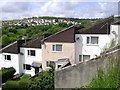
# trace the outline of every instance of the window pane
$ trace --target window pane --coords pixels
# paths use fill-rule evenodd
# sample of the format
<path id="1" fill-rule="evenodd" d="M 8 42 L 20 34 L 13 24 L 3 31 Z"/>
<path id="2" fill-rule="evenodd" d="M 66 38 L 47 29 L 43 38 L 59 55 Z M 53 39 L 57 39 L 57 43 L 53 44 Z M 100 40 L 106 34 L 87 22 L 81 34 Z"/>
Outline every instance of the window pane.
<path id="1" fill-rule="evenodd" d="M 30 55 L 30 52 L 29 54 L 30 50 L 28 50 L 28 55 Z"/>
<path id="2" fill-rule="evenodd" d="M 31 56 L 35 56 L 35 50 L 31 50 Z"/>
<path id="3" fill-rule="evenodd" d="M 79 55 L 79 60 L 81 63 L 82 59 L 82 55 Z"/>
<path id="4" fill-rule="evenodd" d="M 4 55 L 5 60 L 7 60 L 7 55 Z"/>
<path id="5" fill-rule="evenodd" d="M 98 37 L 91 37 L 91 44 L 98 44 Z"/>
<path id="6" fill-rule="evenodd" d="M 55 62 L 54 61 L 50 61 L 50 66 L 51 64 L 54 68 L 55 66 Z"/>
<path id="7" fill-rule="evenodd" d="M 91 43 L 90 42 L 90 38 L 88 36 L 87 38 L 87 44 Z"/>
<path id="8" fill-rule="evenodd" d="M 49 67 L 50 63 L 50 61 L 47 61 L 46 63 L 46 67 Z"/>
<path id="9" fill-rule="evenodd" d="M 83 61 L 85 61 L 90 59 L 90 55 L 83 55 Z"/>
<path id="10" fill-rule="evenodd" d="M 31 70 L 31 65 L 25 64 L 23 64 L 23 68 L 27 70 Z"/>
<path id="11" fill-rule="evenodd" d="M 7 55 L 7 60 L 11 60 L 11 56 L 9 55 Z"/>
<path id="12" fill-rule="evenodd" d="M 57 51 L 55 49 L 55 45 L 53 45 L 52 50 L 55 51 Z"/>
<path id="13" fill-rule="evenodd" d="M 62 45 L 56 45 L 56 51 L 62 51 Z"/>

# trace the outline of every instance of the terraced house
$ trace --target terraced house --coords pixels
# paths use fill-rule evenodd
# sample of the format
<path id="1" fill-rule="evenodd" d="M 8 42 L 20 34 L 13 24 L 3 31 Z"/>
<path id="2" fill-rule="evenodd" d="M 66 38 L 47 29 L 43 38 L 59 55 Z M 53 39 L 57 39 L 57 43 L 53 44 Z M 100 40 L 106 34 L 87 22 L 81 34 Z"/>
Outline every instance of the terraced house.
<path id="1" fill-rule="evenodd" d="M 75 63 L 83 62 L 92 58 L 94 58 L 100 55 L 100 53 L 104 51 L 104 49 L 110 46 L 113 40 L 117 42 L 115 43 L 118 44 L 118 42 L 119 38 L 115 36 L 115 35 L 119 36 L 118 29 L 112 28 L 115 23 L 112 22 L 114 22 L 113 17 L 109 17 L 93 25 L 84 28 L 80 26 L 72 26 L 66 29 L 51 35 L 52 34 L 46 34 L 31 40 L 25 40 L 17 41 L 1 49 L 1 51 L 2 51 L 0 55 L 1 61 L 0 68 L 9 67 L 13 67 L 17 70 L 16 74 L 19 73 L 31 74 L 32 76 L 36 74 L 37 73 L 50 68 L 49 65 L 51 64 L 57 69 L 61 69 L 67 66 L 77 64 Z"/>

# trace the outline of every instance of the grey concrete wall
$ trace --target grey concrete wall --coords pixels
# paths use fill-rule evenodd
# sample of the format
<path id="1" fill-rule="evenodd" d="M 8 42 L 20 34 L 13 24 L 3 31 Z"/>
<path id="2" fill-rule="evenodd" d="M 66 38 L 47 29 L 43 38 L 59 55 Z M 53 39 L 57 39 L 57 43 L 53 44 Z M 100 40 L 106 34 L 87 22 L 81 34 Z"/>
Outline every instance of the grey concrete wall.
<path id="1" fill-rule="evenodd" d="M 96 58 L 96 59 L 89 60 L 89 61 L 84 63 L 80 63 L 74 66 L 71 66 L 55 72 L 55 88 L 80 88 L 82 86 L 88 85 L 91 81 L 95 75 L 97 75 L 99 69 L 100 71 L 100 69 L 107 73 L 110 69 L 111 68 L 115 66 L 115 65 L 119 63 L 119 57 L 118 57 L 119 55 L 117 54 L 120 54 L 120 51 L 118 51 L 107 55 L 101 55 L 101 56 Z"/>

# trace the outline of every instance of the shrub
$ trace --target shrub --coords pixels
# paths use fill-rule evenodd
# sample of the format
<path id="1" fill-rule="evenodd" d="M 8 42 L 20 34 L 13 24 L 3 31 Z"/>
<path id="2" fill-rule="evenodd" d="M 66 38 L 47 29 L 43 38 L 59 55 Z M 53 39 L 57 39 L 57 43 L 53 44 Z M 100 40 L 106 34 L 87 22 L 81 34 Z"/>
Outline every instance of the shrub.
<path id="1" fill-rule="evenodd" d="M 29 88 L 29 84 L 30 80 L 21 80 L 19 81 L 7 81 L 5 85 L 4 87 L 3 85 L 3 89 L 7 90 L 11 89 L 14 90 L 12 89 L 22 90 L 20 89 L 25 90 L 27 90 Z"/>
<path id="2" fill-rule="evenodd" d="M 3 85 L 3 89 L 7 90 L 11 89 L 15 89 L 19 88 L 19 82 L 17 81 L 7 81 L 5 85 L 4 87 Z"/>
<path id="3" fill-rule="evenodd" d="M 2 77 L 2 83 L 6 82 L 8 79 L 11 79 L 16 71 L 13 67 L 9 67 L 11 68 L 6 68 L 2 70 L 0 70 L 0 77 Z"/>

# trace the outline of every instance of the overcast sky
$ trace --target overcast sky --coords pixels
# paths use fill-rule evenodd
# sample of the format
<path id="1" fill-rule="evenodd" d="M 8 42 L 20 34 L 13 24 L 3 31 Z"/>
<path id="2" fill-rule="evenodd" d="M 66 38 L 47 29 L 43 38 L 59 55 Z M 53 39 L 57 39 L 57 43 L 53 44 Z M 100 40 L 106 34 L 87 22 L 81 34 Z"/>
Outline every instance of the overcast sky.
<path id="1" fill-rule="evenodd" d="M 4 20 L 19 19 L 30 17 L 37 16 L 48 16 L 65 17 L 82 18 L 101 18 L 108 17 L 112 15 L 118 15 L 119 8 L 118 5 L 118 1 L 110 2 L 106 1 L 101 1 L 97 0 L 100 2 L 92 1 L 90 2 L 83 0 L 70 0 L 66 1 L 58 0 L 43 0 L 45 1 L 39 0 L 33 0 L 28 2 L 28 0 L 27 1 L 17 0 L 18 1 L 14 0 L 12 1 L 10 0 L 2 0 L 4 1 L 0 1 L 0 10 L 1 16 L 0 20 Z"/>

